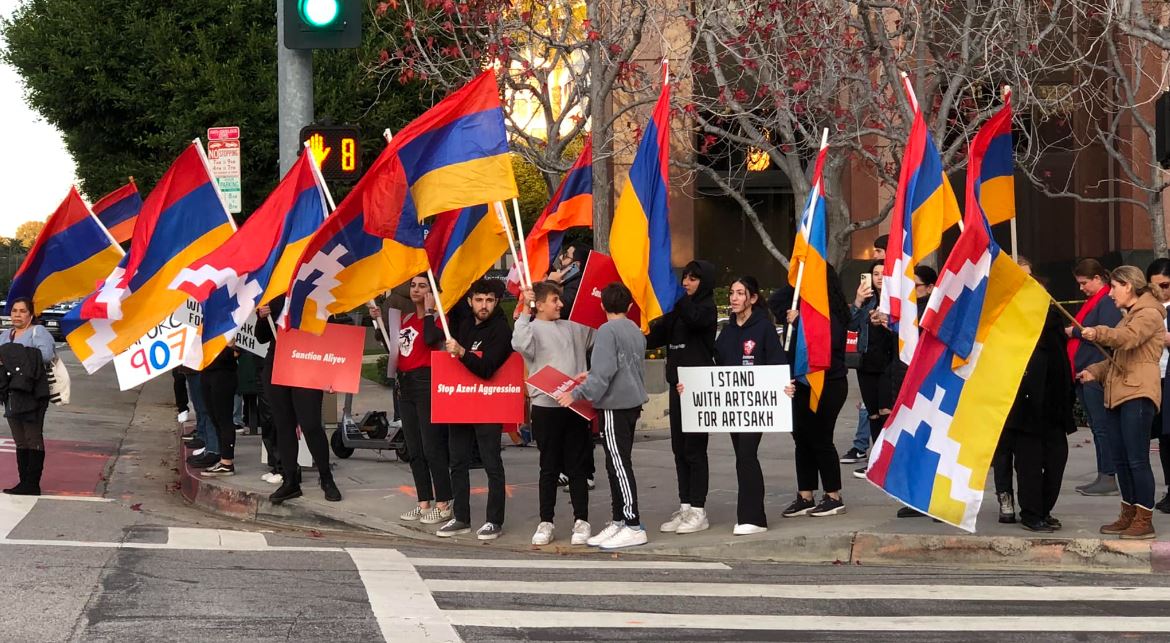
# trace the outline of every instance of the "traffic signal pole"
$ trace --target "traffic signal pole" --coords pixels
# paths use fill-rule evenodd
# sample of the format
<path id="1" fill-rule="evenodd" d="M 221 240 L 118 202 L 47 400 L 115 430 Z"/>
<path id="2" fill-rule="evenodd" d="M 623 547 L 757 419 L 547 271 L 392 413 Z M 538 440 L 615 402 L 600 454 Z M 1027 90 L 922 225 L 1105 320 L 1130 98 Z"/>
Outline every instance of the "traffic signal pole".
<path id="1" fill-rule="evenodd" d="M 280 0 L 275 0 L 277 7 L 278 118 L 279 162 L 280 177 L 284 175 L 297 160 L 302 143 L 299 138 L 301 128 L 312 123 L 314 119 L 312 49 L 289 49 L 284 44 L 285 22 L 296 17 L 285 15 L 285 3 Z"/>

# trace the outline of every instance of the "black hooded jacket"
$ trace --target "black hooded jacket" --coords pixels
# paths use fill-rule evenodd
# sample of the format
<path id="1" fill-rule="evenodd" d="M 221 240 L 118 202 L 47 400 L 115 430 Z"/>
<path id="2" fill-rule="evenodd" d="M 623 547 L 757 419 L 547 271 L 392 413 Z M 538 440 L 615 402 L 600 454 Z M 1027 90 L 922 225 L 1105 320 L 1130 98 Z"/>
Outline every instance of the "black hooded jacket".
<path id="1" fill-rule="evenodd" d="M 477 324 L 474 314 L 462 319 L 460 325 L 453 330 L 454 338 L 466 351 L 460 361 L 475 375 L 483 379 L 490 379 L 511 355 L 513 351 L 511 338 L 512 332 L 507 320 L 501 309 L 497 307 L 483 323 Z"/>
<path id="2" fill-rule="evenodd" d="M 699 285 L 694 295 L 684 295 L 679 298 L 672 311 L 651 322 L 647 342 L 648 349 L 667 346 L 666 374 L 667 382 L 673 385 L 678 382 L 677 371 L 679 367 L 711 366 L 714 362 L 715 339 L 718 321 L 713 291 L 716 267 L 708 261 L 699 260 L 690 262 L 683 271 L 698 276 Z"/>
<path id="3" fill-rule="evenodd" d="M 768 311 L 758 305 L 743 326 L 739 326 L 734 315 L 717 339 L 715 346 L 715 360 L 719 366 L 748 366 L 781 365 L 787 364 L 788 360 Z"/>

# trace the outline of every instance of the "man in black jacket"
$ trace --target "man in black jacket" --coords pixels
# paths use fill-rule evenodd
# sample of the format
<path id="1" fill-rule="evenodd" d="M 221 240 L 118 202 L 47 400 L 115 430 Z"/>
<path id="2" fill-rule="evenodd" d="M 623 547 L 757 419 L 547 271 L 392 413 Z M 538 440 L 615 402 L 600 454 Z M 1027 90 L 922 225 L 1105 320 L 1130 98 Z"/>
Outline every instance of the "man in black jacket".
<path id="1" fill-rule="evenodd" d="M 680 397 L 676 389 L 679 367 L 712 366 L 717 325 L 717 313 L 713 292 L 716 267 L 708 261 L 697 260 L 685 265 L 682 275 L 682 285 L 685 292 L 676 302 L 672 311 L 652 322 L 647 339 L 647 349 L 667 347 L 666 372 L 669 394 L 669 417 L 672 449 L 675 461 L 680 503 L 680 507 L 659 530 L 684 534 L 705 530 L 710 526 L 705 510 L 709 473 L 707 450 L 709 433 L 682 433 Z"/>
<path id="2" fill-rule="evenodd" d="M 477 447 L 488 478 L 487 521 L 477 532 L 479 540 L 493 540 L 501 535 L 505 511 L 505 475 L 501 455 L 501 424 L 449 424 L 450 464 L 454 511 L 454 518 L 439 529 L 437 536 L 449 537 L 470 532 L 470 488 L 469 471 L 472 460 L 472 449 Z M 505 289 L 500 280 L 481 278 L 472 284 L 467 300 L 473 314 L 465 319 L 453 331 L 454 337 L 446 343 L 446 351 L 458 359 L 472 373 L 482 379 L 490 379 L 512 354 L 511 329 L 503 313 L 497 307 Z"/>

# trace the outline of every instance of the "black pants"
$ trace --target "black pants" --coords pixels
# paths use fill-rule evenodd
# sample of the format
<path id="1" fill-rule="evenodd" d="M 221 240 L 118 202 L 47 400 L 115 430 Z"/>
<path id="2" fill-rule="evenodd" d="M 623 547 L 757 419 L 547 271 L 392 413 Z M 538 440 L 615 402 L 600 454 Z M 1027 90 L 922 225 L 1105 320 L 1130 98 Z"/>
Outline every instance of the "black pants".
<path id="1" fill-rule="evenodd" d="M 634 526 L 641 525 L 638 509 L 637 488 L 632 466 L 632 450 L 635 428 L 641 412 L 641 407 L 627 409 L 598 409 L 604 446 L 606 454 L 606 467 L 610 486 L 612 510 L 612 520 Z"/>
<path id="2" fill-rule="evenodd" d="M 277 385 L 266 382 L 266 390 L 276 429 L 276 443 L 285 479 L 299 482 L 298 452 L 299 446 L 297 431 L 298 426 L 318 468 L 321 479 L 332 479 L 332 474 L 329 465 L 329 447 L 322 423 L 323 390 L 310 389 Z"/>
<path id="3" fill-rule="evenodd" d="M 758 451 L 763 433 L 732 433 L 730 437 L 736 457 L 736 468 L 738 484 L 737 523 L 767 527 L 767 520 L 764 505 L 764 480 L 761 466 L 758 457 Z"/>
<path id="4" fill-rule="evenodd" d="M 422 368 L 399 373 L 398 378 L 402 427 L 410 458 L 410 465 L 418 500 L 428 502 L 435 500 L 448 503 L 452 498 L 449 449 L 449 440 L 445 426 L 431 426 L 431 372 L 429 368 Z"/>
<path id="5" fill-rule="evenodd" d="M 473 449 L 478 449 L 488 480 L 488 493 L 486 513 L 486 521 L 502 526 L 505 518 L 506 482 L 501 453 L 500 437 L 502 430 L 501 424 L 452 424 L 448 426 L 450 454 L 450 470 L 453 498 L 454 519 L 464 523 L 470 523 L 470 467 L 472 460 Z"/>
<path id="6" fill-rule="evenodd" d="M 186 376 L 178 369 L 172 369 L 173 385 L 173 390 L 177 412 L 181 413 L 187 411 L 190 402 L 187 390 L 187 385 Z"/>
<path id="7" fill-rule="evenodd" d="M 848 393 L 847 380 L 843 377 L 825 381 L 818 409 L 814 414 L 809 407 L 811 389 L 806 385 L 797 383 L 792 405 L 794 414 L 793 439 L 795 443 L 795 461 L 798 487 L 798 491 L 814 491 L 818 489 L 818 479 L 825 492 L 838 492 L 841 487 L 841 475 L 838 454 L 833 442 L 833 434 L 838 415 L 843 407 Z"/>
<path id="8" fill-rule="evenodd" d="M 1061 432 L 1041 434 L 1004 430 L 1005 440 L 1014 456 L 1018 488 L 1017 499 L 1022 520 L 1030 522 L 1039 521 L 1050 514 L 1058 499 L 1068 455 L 1067 436 Z"/>
<path id="9" fill-rule="evenodd" d="M 554 407 L 544 407 L 533 405 L 531 409 L 532 429 L 539 448 L 539 509 L 541 522 L 552 522 L 554 518 L 559 474 L 563 472 L 568 477 L 570 497 L 575 519 L 588 521 L 588 463 L 592 449 L 592 438 L 590 422 L 568 408 Z"/>
<path id="10" fill-rule="evenodd" d="M 890 371 L 876 372 L 865 372 L 858 370 L 857 375 L 859 389 L 870 423 L 871 443 L 875 444 L 883 427 L 885 416 L 879 413 L 883 409 L 891 409 L 893 405 Z"/>
<path id="11" fill-rule="evenodd" d="M 699 508 L 704 508 L 709 484 L 709 465 L 707 452 L 709 437 L 709 433 L 683 433 L 681 425 L 681 409 L 679 395 L 676 388 L 669 386 L 669 416 L 671 443 L 676 469 L 680 503 Z"/>
<path id="12" fill-rule="evenodd" d="M 15 448 L 39 451 L 44 451 L 43 427 L 45 414 L 48 406 L 47 399 L 39 405 L 36 411 L 18 414 L 6 418 L 15 444 Z"/>
<path id="13" fill-rule="evenodd" d="M 238 380 L 236 371 L 225 369 L 203 371 L 200 379 L 202 393 L 218 438 L 220 457 L 225 460 L 234 460 L 234 447 L 236 437 L 234 419 L 234 400 Z"/>
<path id="14" fill-rule="evenodd" d="M 1010 432 L 1005 429 L 1002 433 L 993 456 L 992 465 L 995 490 L 997 494 L 1005 492 L 1014 493 L 1013 476 L 1013 446 L 1015 441 L 1008 437 Z"/>
<path id="15" fill-rule="evenodd" d="M 267 465 L 273 473 L 281 473 L 279 454 L 276 435 L 276 430 L 271 408 L 266 391 L 256 396 L 255 408 L 257 417 L 256 422 L 260 429 L 261 438 L 267 457 Z"/>

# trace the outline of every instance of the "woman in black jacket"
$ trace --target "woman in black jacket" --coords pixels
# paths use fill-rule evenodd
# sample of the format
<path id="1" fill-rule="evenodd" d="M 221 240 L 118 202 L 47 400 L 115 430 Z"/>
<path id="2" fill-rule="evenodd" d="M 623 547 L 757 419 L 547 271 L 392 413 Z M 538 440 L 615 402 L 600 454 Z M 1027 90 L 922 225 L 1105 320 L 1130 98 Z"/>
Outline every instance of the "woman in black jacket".
<path id="1" fill-rule="evenodd" d="M 713 294 L 715 266 L 709 262 L 698 260 L 685 265 L 682 275 L 682 285 L 685 292 L 676 302 L 672 311 L 651 322 L 647 342 L 647 349 L 666 347 L 666 379 L 669 386 L 669 418 L 671 443 L 676 469 L 680 507 L 660 528 L 660 532 L 693 533 L 710 528 L 705 506 L 709 480 L 709 470 L 707 450 L 709 433 L 683 433 L 681 426 L 680 396 L 677 388 L 679 367 L 713 366 L 718 317 Z"/>
<path id="2" fill-rule="evenodd" d="M 860 392 L 869 419 L 871 435 L 871 444 L 874 444 L 892 409 L 894 393 L 892 389 L 890 367 L 897 354 L 897 336 L 885 326 L 878 309 L 883 280 L 883 261 L 870 264 L 870 279 L 863 279 L 850 310 L 850 321 L 847 329 L 858 333 L 857 351 L 861 358 L 856 373 Z"/>

